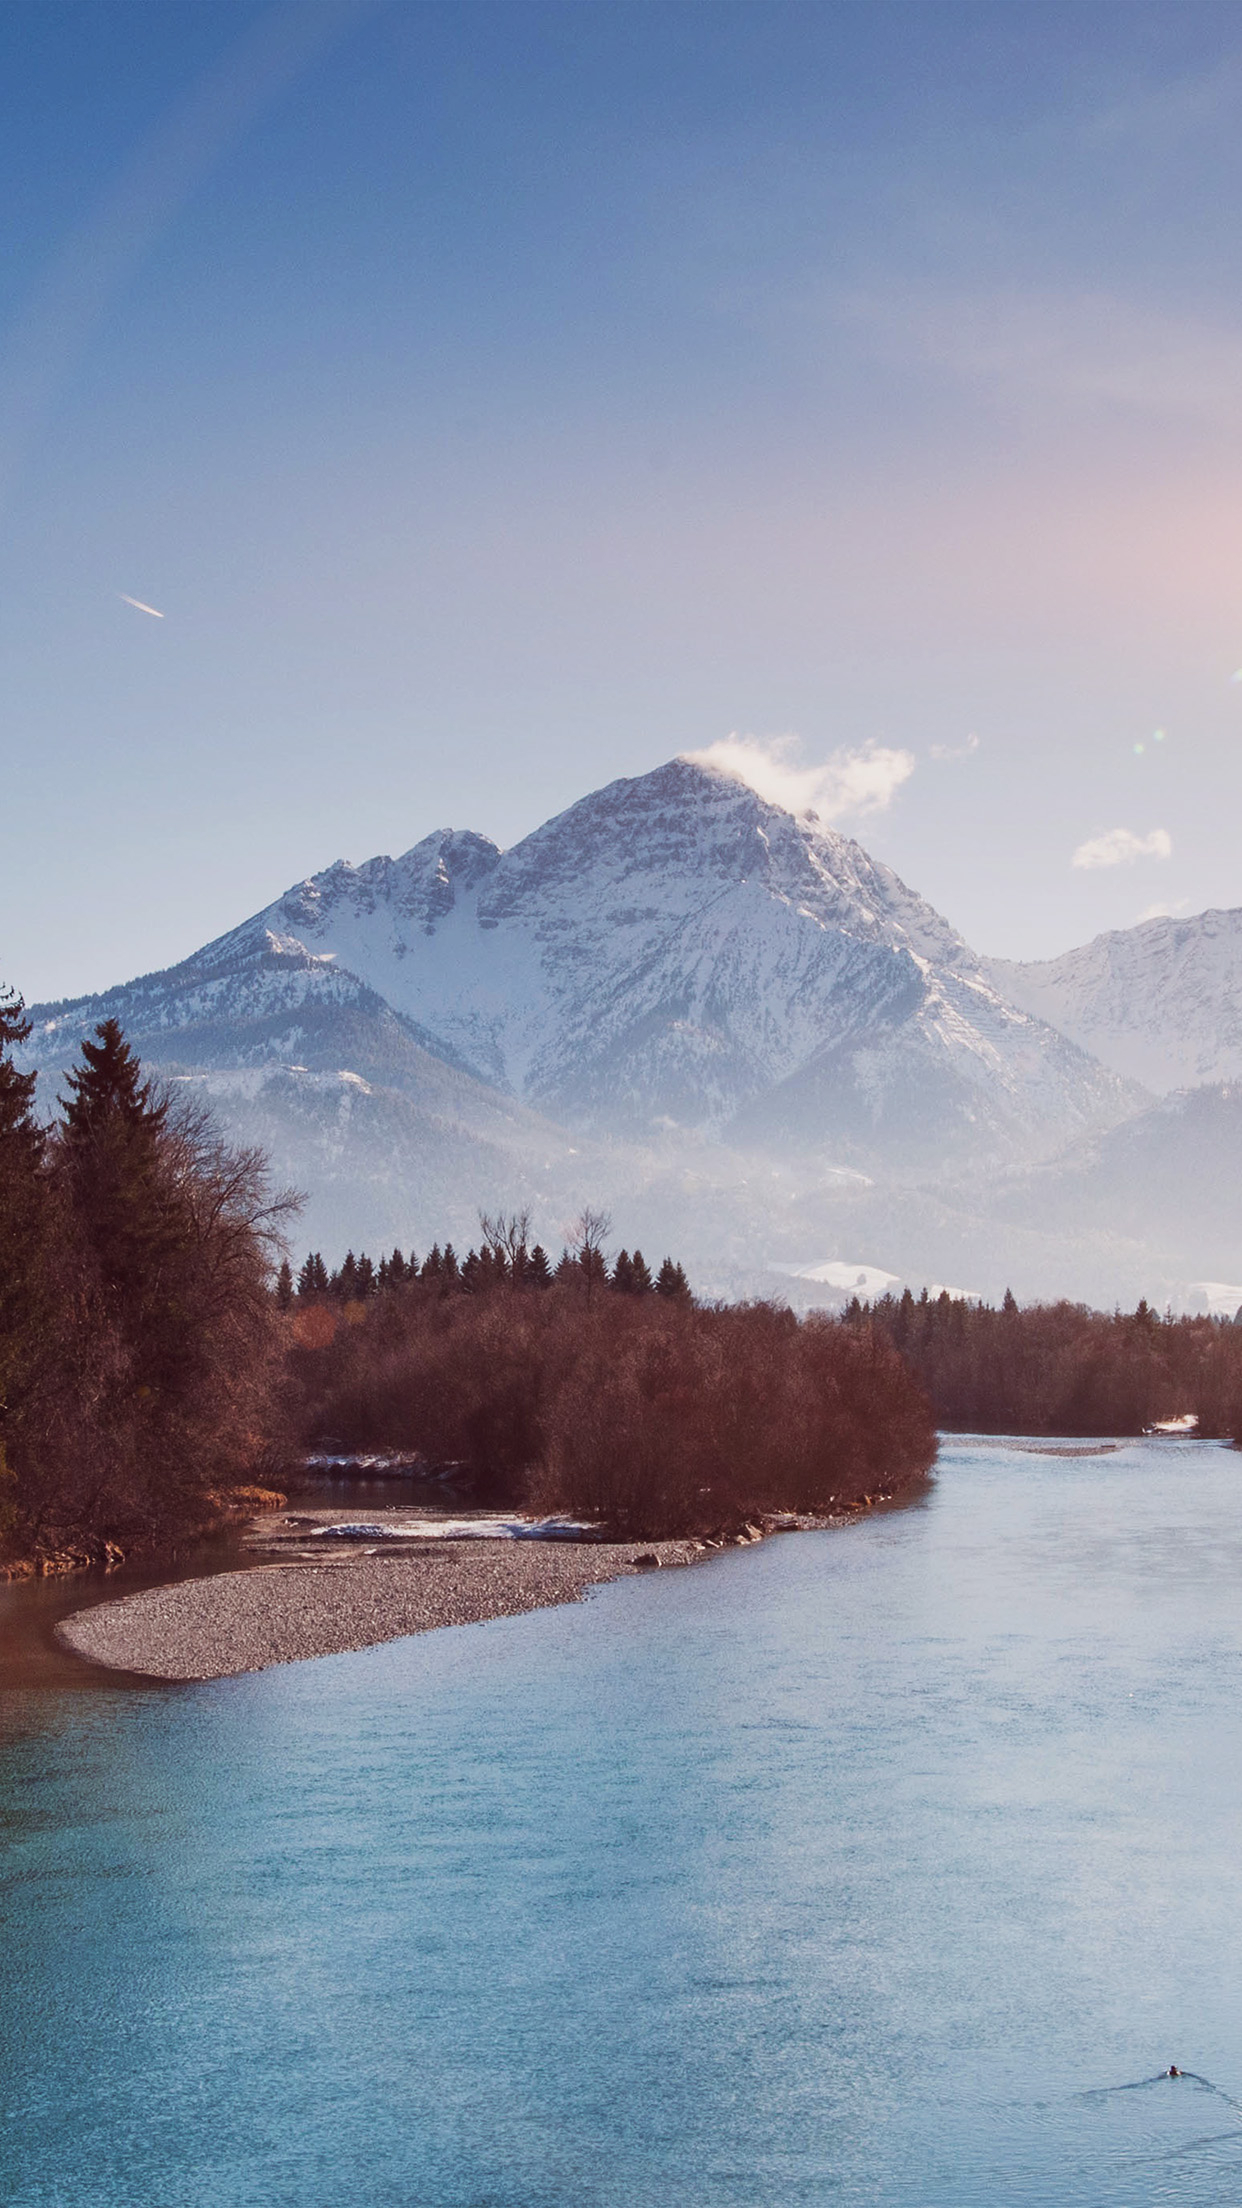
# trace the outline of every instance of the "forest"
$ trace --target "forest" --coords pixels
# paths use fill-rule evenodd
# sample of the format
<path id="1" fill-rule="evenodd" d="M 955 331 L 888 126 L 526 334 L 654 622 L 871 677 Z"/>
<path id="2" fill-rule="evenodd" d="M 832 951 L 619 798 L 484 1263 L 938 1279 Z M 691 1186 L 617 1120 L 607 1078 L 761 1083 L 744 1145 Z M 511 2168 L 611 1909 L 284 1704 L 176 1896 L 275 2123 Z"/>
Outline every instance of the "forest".
<path id="1" fill-rule="evenodd" d="M 50 1125 L 36 1113 L 34 1075 L 18 1071 L 12 1050 L 29 1032 L 19 997 L 0 993 L 0 1561 L 87 1562 L 171 1544 L 241 1511 L 274 1480 L 284 1486 L 314 1449 L 402 1451 L 453 1474 L 479 1498 L 595 1522 L 621 1535 L 718 1534 L 780 1513 L 823 1514 L 911 1488 L 934 1462 L 936 1427 L 1043 1434 L 1129 1434 L 1190 1411 L 1210 1437 L 1242 1431 L 1242 1326 L 1210 1319 L 1095 1312 L 1067 1302 L 1024 1307 L 909 1295 L 800 1319 L 780 1304 L 705 1304 L 671 1255 L 653 1267 L 637 1248 L 608 1257 L 609 1219 L 584 1211 L 556 1260 L 532 1237 L 527 1213 L 481 1215 L 477 1248 L 349 1255 L 334 1269 L 312 1251 L 294 1274 L 286 1249 L 299 1199 L 271 1188 L 262 1153 L 229 1146 L 186 1092 L 148 1077 L 113 1020 L 84 1042 Z"/>
<path id="2" fill-rule="evenodd" d="M 1222 1318 L 1161 1316 L 1142 1300 L 1133 1313 L 1101 1313 L 1067 1301 L 1020 1307 L 1009 1291 L 999 1308 L 941 1296 L 915 1298 L 908 1292 L 866 1306 L 855 1300 L 843 1314 L 846 1328 L 880 1331 L 902 1357 L 932 1403 L 938 1425 L 946 1429 L 1029 1434 L 1136 1435 L 1157 1422 L 1193 1413 L 1204 1437 L 1235 1437 L 1242 1433 L 1242 1325 Z"/>
<path id="3" fill-rule="evenodd" d="M 261 1474 L 276 1442 L 284 1377 L 282 1329 L 271 1276 L 295 1199 L 270 1190 L 262 1154 L 224 1144 L 204 1111 L 148 1078 L 113 1020 L 84 1042 L 52 1126 L 36 1116 L 34 1075 L 17 1071 L 11 1049 L 29 1033 L 19 998 L 0 994 L 0 1557 L 68 1566 L 107 1559 L 209 1526 L 239 1504 L 238 1489 Z"/>
<path id="4" fill-rule="evenodd" d="M 529 1239 L 525 1215 L 483 1219 L 483 1246 L 459 1264 L 450 1252 L 433 1251 L 422 1265 L 354 1259 L 350 1283 L 369 1282 L 365 1298 L 305 1267 L 295 1294 L 287 1281 L 293 1416 L 302 1446 L 353 1450 L 400 1449 L 461 1469 L 489 1496 L 648 1538 L 725 1531 L 772 1513 L 824 1513 L 919 1481 L 935 1457 L 935 1432 L 925 1397 L 879 1329 L 797 1317 L 772 1304 L 700 1307 L 693 1299 L 682 1267 L 666 1257 L 654 1279 L 639 1251 L 605 1259 L 606 1220 L 587 1212 L 554 1270 Z"/>

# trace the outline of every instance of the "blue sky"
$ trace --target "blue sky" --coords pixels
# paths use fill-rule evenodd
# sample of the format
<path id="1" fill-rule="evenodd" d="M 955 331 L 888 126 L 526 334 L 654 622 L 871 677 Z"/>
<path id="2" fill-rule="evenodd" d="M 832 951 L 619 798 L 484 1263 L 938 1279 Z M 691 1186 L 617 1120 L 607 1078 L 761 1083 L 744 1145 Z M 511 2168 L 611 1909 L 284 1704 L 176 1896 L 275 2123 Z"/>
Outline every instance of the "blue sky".
<path id="1" fill-rule="evenodd" d="M 98 986 L 177 958 L 332 858 L 399 850 L 445 822 L 512 840 L 594 785 L 736 736 L 771 743 L 842 796 L 839 824 L 897 867 L 984 951 L 1040 956 L 1147 911 L 1242 903 L 1242 269 L 1242 25 L 1225 7 L 829 4 L 487 5 L 11 0 L 0 26 L 6 245 L 0 301 L 0 607 L 8 845 L 0 882 L 0 970 L 33 998 Z"/>

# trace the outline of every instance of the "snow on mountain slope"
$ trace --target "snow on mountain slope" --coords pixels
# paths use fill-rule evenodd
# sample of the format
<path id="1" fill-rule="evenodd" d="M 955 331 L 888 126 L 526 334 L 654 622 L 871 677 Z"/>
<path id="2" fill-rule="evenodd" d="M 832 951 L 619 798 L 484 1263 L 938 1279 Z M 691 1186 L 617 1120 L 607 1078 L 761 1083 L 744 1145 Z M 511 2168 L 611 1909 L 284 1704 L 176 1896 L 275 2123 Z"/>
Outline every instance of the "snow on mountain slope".
<path id="1" fill-rule="evenodd" d="M 1142 1100 L 1047 1027 L 1006 1003 L 973 954 L 937 913 L 846 837 L 780 809 L 719 770 L 682 760 L 590 795 L 503 855 L 479 836 L 445 832 L 398 858 L 335 866 L 297 888 L 199 956 L 204 970 L 284 953 L 331 959 L 370 986 L 435 1048 L 495 1086 L 572 1125 L 634 1138 L 670 1124 L 911 1164 L 1045 1151 L 1092 1125 L 1117 1120 Z"/>
<path id="2" fill-rule="evenodd" d="M 1001 993 L 1039 1018 L 1050 1022 L 1125 1078 L 1139 1081 L 1159 1095 L 1185 1086 L 1242 1079 L 1242 909 L 1209 910 L 1192 918 L 1154 918 L 1126 930 L 1110 932 L 1054 960 L 1034 962 L 986 961 L 987 970 Z"/>
<path id="3" fill-rule="evenodd" d="M 300 1244 L 416 1243 L 477 1232 L 477 1210 L 530 1203 L 540 1234 L 556 1243 L 585 1202 L 612 1207 L 621 1239 L 683 1255 L 708 1293 L 770 1291 L 769 1262 L 805 1267 L 809 1252 L 833 1264 L 860 1249 L 900 1278 L 1047 1285 L 1065 1281 L 1064 1242 L 978 1211 L 983 1169 L 1018 1167 L 1123 1119 L 1146 1099 L 1043 1023 L 1011 1005 L 948 923 L 852 841 L 770 804 L 719 770 L 681 761 L 589 796 L 504 854 L 480 835 L 443 831 L 398 858 L 329 867 L 180 965 L 91 998 L 38 1008 L 26 1059 L 54 1079 L 98 1019 L 115 1014 L 145 1061 L 208 1097 L 230 1136 L 263 1142 L 277 1174 L 309 1192 Z M 1085 1251 L 1075 1281 L 1113 1280 L 1112 1244 L 1099 1264 Z M 911 1176 L 956 1171 L 954 1189 L 914 1189 Z"/>
<path id="4" fill-rule="evenodd" d="M 267 937 L 227 958 L 218 944 L 177 966 L 95 996 L 31 1009 L 32 1034 L 19 1059 L 52 1077 L 75 1059 L 80 1040 L 104 1017 L 116 1017 L 143 1062 L 179 1076 L 212 1072 L 229 1075 L 239 1095 L 253 1095 L 273 1068 L 333 1080 L 345 1077 L 400 1093 L 436 1117 L 481 1139 L 509 1141 L 512 1129 L 529 1127 L 536 1148 L 564 1140 L 559 1130 L 546 1130 L 538 1117 L 446 1058 L 443 1046 L 428 1048 L 429 1038 L 353 974 L 287 940 L 278 948 Z"/>

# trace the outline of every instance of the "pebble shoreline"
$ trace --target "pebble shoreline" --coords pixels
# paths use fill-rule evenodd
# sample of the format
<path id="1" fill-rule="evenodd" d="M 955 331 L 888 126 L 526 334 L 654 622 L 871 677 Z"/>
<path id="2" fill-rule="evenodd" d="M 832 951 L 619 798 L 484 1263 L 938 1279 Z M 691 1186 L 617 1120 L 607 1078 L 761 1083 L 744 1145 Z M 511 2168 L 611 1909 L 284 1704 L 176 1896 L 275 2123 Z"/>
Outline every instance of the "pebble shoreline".
<path id="1" fill-rule="evenodd" d="M 277 1563 L 157 1588 L 78 1611 L 58 1625 L 55 1636 L 73 1652 L 99 1665 L 152 1678 L 183 1682 L 219 1679 L 318 1656 L 348 1652 L 412 1634 L 509 1616 L 581 1599 L 587 1588 L 659 1565 L 686 1565 L 702 1557 L 702 1545 L 687 1541 L 644 1543 L 583 1543 L 519 1540 L 474 1540 L 420 1544 L 417 1552 L 326 1561 Z"/>

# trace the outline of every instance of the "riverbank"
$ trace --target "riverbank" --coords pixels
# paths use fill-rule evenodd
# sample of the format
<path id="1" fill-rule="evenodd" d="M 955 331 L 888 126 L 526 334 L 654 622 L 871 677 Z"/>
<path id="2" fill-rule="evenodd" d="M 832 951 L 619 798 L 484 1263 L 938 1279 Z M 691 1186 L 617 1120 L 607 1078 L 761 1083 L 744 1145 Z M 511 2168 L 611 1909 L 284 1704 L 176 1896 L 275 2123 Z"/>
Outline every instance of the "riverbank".
<path id="1" fill-rule="evenodd" d="M 622 1543 L 482 1539 L 426 1542 L 397 1554 L 270 1564 L 156 1588 L 76 1612 L 55 1629 L 60 1644 L 96 1665 L 164 1681 L 206 1681 L 264 1669 L 273 1665 L 346 1652 L 447 1626 L 476 1623 L 579 1600 L 589 1587 L 656 1567 L 684 1566 L 711 1552 L 696 1542 Z"/>

